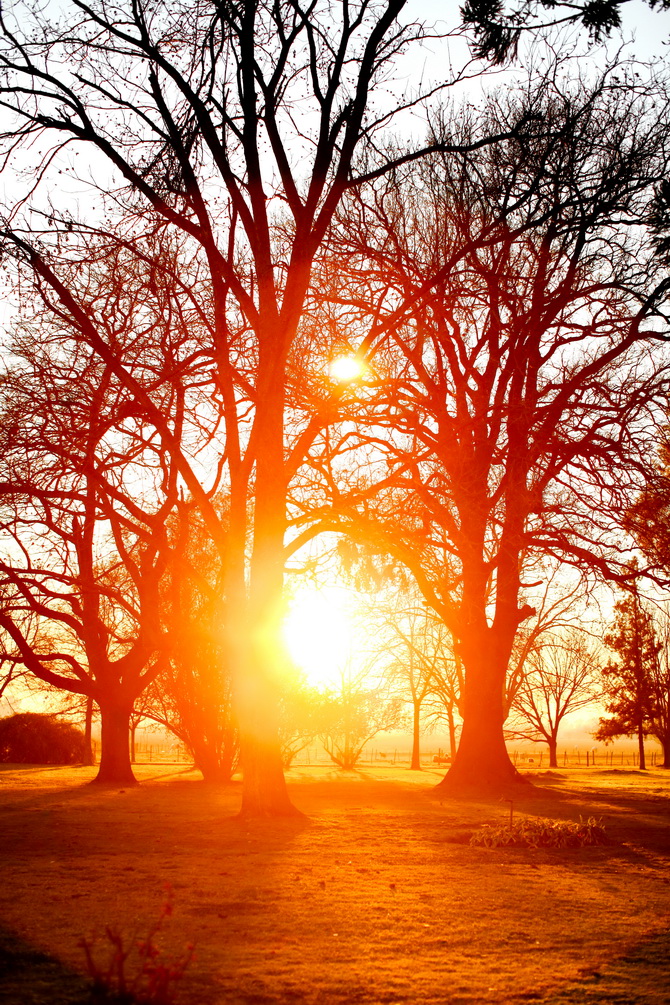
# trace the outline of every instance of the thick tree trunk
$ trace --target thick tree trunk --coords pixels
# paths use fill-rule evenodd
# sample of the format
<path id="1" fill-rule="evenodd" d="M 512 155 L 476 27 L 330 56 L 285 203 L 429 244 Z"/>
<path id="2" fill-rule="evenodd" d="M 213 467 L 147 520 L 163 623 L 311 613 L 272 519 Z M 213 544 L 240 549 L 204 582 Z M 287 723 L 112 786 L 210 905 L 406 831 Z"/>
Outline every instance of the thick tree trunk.
<path id="1" fill-rule="evenodd" d="M 101 716 L 101 753 L 98 773 L 93 783 L 123 786 L 136 785 L 137 781 L 133 773 L 130 758 L 130 718 L 132 710 L 132 703 L 115 703 L 100 701 L 99 705 Z"/>
<path id="2" fill-rule="evenodd" d="M 193 744 L 193 750 L 195 766 L 203 775 L 203 780 L 208 783 L 230 783 L 232 774 L 232 764 L 230 758 L 223 764 L 215 748 L 209 743 L 202 741 Z"/>
<path id="3" fill-rule="evenodd" d="M 410 770 L 421 770 L 420 757 L 420 704 L 414 701 L 413 710 L 413 737 L 412 750 Z"/>
<path id="4" fill-rule="evenodd" d="M 638 738 L 639 760 L 639 766 L 640 770 L 646 770 L 646 764 L 644 744 L 644 731 L 641 723 L 638 727 Z"/>
<path id="5" fill-rule="evenodd" d="M 243 768 L 243 794 L 240 815 L 246 817 L 298 817 L 303 815 L 291 804 L 286 785 L 279 742 L 272 739 L 262 739 L 258 736 L 248 735 L 241 741 L 241 757 Z"/>
<path id="6" fill-rule="evenodd" d="M 461 791 L 480 790 L 484 792 L 499 791 L 511 785 L 525 781 L 511 762 L 505 744 L 503 731 L 504 719 L 503 694 L 505 668 L 501 660 L 485 659 L 480 651 L 469 662 L 464 658 L 465 671 L 464 692 L 461 706 L 463 714 L 463 725 L 456 756 L 447 774 L 437 787 L 437 791 L 447 794 L 457 794 Z"/>
<path id="7" fill-rule="evenodd" d="M 665 769 L 670 769 L 670 736 L 660 739 L 663 752 L 663 762 L 661 767 Z"/>
<path id="8" fill-rule="evenodd" d="M 546 742 L 548 742 L 549 752 L 549 768 L 558 768 L 557 753 L 557 738 L 551 738 Z"/>
<path id="9" fill-rule="evenodd" d="M 243 791 L 241 815 L 249 817 L 296 816 L 301 815 L 290 802 L 284 774 L 278 726 L 278 698 L 276 688 L 276 680 L 283 667 L 278 620 L 272 615 L 256 619 L 254 626 L 238 638 L 235 675 L 235 694 L 240 743 L 240 762 L 243 780 Z M 240 642 L 244 643 L 244 651 L 240 651 Z"/>
<path id="10" fill-rule="evenodd" d="M 279 360 L 276 333 L 268 330 L 263 340 L 263 353 L 259 365 L 258 396 L 255 431 L 257 443 L 254 513 L 254 539 L 247 606 L 245 652 L 238 647 L 236 683 L 243 788 L 242 815 L 259 817 L 300 815 L 290 802 L 284 775 L 278 729 L 278 699 L 276 681 L 285 666 L 281 629 L 283 611 L 284 537 L 286 525 L 286 476 L 284 468 L 284 435 L 283 366 Z"/>

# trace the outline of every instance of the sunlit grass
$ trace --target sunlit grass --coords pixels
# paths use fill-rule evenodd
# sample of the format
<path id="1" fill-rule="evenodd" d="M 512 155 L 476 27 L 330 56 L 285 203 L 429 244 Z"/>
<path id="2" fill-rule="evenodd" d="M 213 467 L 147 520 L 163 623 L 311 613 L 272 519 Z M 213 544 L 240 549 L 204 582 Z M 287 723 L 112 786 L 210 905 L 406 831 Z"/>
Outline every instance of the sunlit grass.
<path id="1" fill-rule="evenodd" d="M 137 768 L 144 785 L 124 792 L 83 786 L 92 769 L 4 769 L 0 801 L 5 820 L 3 884 L 0 888 L 0 919 L 29 943 L 83 970 L 78 941 L 110 924 L 123 931 L 143 931 L 157 915 L 166 881 L 174 888 L 175 912 L 160 939 L 165 955 L 177 958 L 189 941 L 196 944 L 196 955 L 181 987 L 183 1005 L 265 1002 L 362 1003 L 454 1003 L 551 1001 L 573 989 L 589 989 L 597 971 L 602 1000 L 657 1001 L 668 970 L 649 967 L 646 984 L 627 1000 L 623 957 L 651 933 L 667 929 L 670 779 L 666 772 L 546 772 L 514 803 L 514 818 L 578 821 L 591 815 L 602 818 L 612 845 L 572 849 L 471 848 L 463 840 L 484 824 L 499 825 L 509 821 L 508 802 L 439 801 L 429 794 L 439 774 L 384 768 L 343 775 L 332 769 L 298 767 L 288 774 L 292 798 L 310 819 L 253 826 L 236 818 L 240 788 L 203 786 L 194 772 L 146 764 Z"/>

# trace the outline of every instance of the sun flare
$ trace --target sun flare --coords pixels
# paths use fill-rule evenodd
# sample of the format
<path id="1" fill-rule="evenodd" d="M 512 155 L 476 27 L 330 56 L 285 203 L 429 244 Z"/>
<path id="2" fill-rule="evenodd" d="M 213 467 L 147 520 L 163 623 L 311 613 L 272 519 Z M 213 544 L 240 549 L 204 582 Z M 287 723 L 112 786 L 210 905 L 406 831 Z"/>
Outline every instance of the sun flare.
<path id="1" fill-rule="evenodd" d="M 332 379 L 344 383 L 354 381 L 364 375 L 366 368 L 364 362 L 359 358 L 355 356 L 340 356 L 331 361 L 329 372 Z"/>
<path id="2" fill-rule="evenodd" d="M 305 674 L 310 684 L 323 689 L 336 684 L 352 652 L 354 644 L 354 625 L 346 591 L 336 587 L 323 587 L 298 591 L 290 604 L 284 623 L 283 631 L 286 644 L 292 660 Z"/>

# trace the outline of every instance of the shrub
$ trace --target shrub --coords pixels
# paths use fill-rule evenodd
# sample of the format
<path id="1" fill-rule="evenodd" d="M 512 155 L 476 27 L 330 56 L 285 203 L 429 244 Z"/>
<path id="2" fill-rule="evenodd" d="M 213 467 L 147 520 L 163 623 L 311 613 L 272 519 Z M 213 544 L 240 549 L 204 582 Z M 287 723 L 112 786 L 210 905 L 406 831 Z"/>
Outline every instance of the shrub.
<path id="1" fill-rule="evenodd" d="M 53 714 L 21 713 L 0 720 L 0 762 L 27 764 L 71 764 L 84 762 L 86 755 L 85 735 L 71 723 L 57 719 Z"/>
<path id="2" fill-rule="evenodd" d="M 590 817 L 585 821 L 580 818 L 579 823 L 572 821 L 560 821 L 541 818 L 518 819 L 510 824 L 496 826 L 484 825 L 472 835 L 469 842 L 471 846 L 496 847 L 515 847 L 538 848 L 542 847 L 571 848 L 606 844 L 608 840 L 605 829 L 601 822 L 594 817 Z"/>
<path id="3" fill-rule="evenodd" d="M 192 960 L 194 948 L 192 944 L 187 945 L 185 953 L 181 959 L 167 961 L 161 960 L 161 952 L 155 941 L 165 922 L 172 914 L 173 906 L 172 890 L 168 883 L 166 887 L 166 899 L 158 918 L 151 926 L 145 938 L 139 940 L 135 935 L 125 936 L 117 930 L 106 926 L 105 933 L 108 943 L 107 963 L 100 964 L 95 957 L 96 940 L 83 938 L 78 943 L 85 953 L 87 970 L 93 982 L 91 998 L 92 1005 L 171 1005 L 175 1002 L 176 986 Z"/>

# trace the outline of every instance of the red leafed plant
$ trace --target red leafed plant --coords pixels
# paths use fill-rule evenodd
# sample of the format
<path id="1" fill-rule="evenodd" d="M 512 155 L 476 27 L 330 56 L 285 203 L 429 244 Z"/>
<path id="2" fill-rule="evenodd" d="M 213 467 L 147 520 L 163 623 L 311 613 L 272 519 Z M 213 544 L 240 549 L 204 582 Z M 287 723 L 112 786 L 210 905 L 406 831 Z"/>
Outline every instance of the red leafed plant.
<path id="1" fill-rule="evenodd" d="M 144 938 L 137 938 L 136 932 L 128 936 L 110 926 L 104 927 L 109 951 L 106 964 L 99 964 L 95 954 L 97 938 L 82 938 L 79 943 L 85 954 L 87 970 L 93 984 L 91 999 L 92 1005 L 134 1005 L 139 1002 L 145 1005 L 171 1005 L 175 1000 L 176 986 L 193 959 L 194 949 L 193 944 L 188 944 L 182 957 L 175 960 L 163 960 L 155 940 L 167 918 L 171 916 L 173 909 L 173 892 L 170 884 L 165 885 L 166 898 L 158 918 L 153 924 Z"/>

